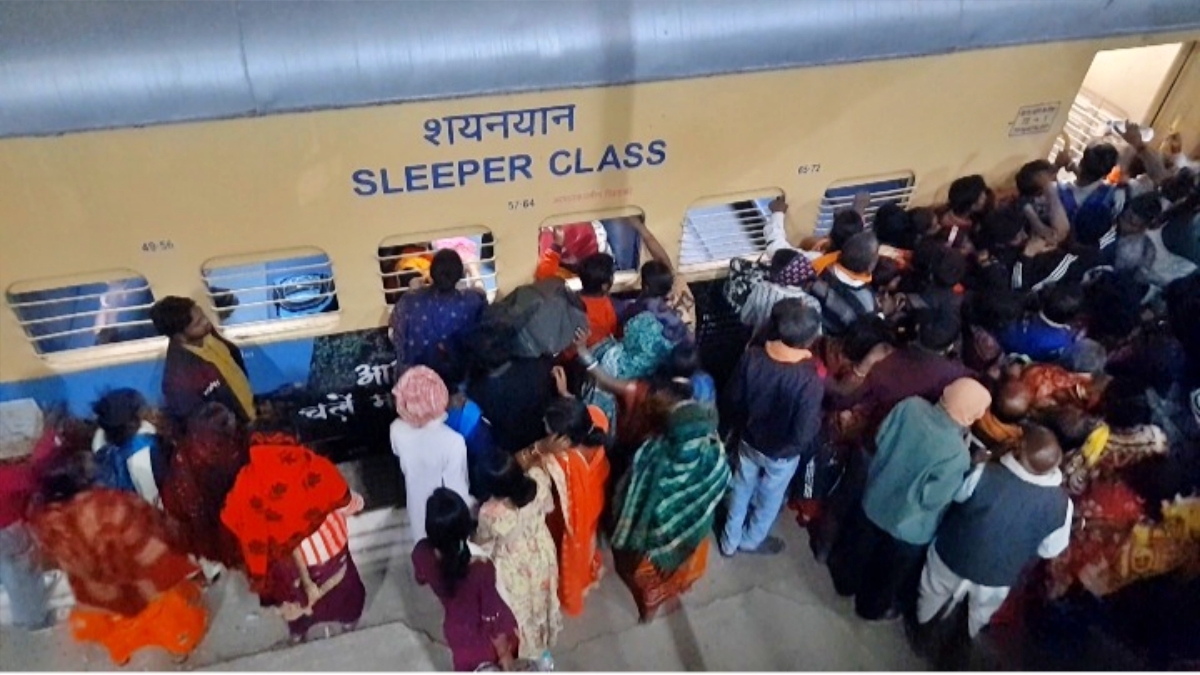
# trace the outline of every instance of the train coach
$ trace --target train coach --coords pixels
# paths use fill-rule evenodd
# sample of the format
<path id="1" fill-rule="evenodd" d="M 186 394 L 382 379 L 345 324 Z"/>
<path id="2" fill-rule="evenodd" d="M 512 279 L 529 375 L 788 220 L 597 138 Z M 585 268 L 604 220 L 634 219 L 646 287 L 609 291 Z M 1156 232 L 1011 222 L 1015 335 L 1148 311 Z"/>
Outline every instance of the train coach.
<path id="1" fill-rule="evenodd" d="M 619 259 L 621 288 L 635 284 L 640 246 L 623 219 L 640 218 L 668 247 L 699 299 L 701 348 L 715 360 L 738 338 L 715 290 L 733 257 L 759 256 L 767 202 L 782 193 L 789 201 L 788 227 L 794 239 L 829 225 L 833 210 L 865 190 L 873 203 L 933 204 L 953 177 L 975 172 L 1002 183 L 1027 159 L 1048 154 L 1061 131 L 1076 132 L 1097 112 L 1076 98 L 1098 55 L 1147 48 L 1165 50 L 1160 67 L 1131 69 L 1115 88 L 1144 93 L 1131 118 L 1194 140 L 1200 132 L 1200 4 L 1192 0 L 1004 0 L 904 2 L 861 0 L 474 2 L 0 2 L 0 287 L 0 406 L 29 401 L 83 415 L 107 387 L 131 386 L 157 402 L 166 343 L 151 327 L 147 311 L 156 298 L 182 294 L 204 305 L 243 349 L 259 406 L 291 421 L 306 442 L 340 463 L 374 505 L 394 504 L 398 482 L 387 445 L 393 355 L 385 327 L 390 305 L 404 289 L 403 261 L 450 240 L 469 252 L 471 279 L 495 294 L 531 280 L 544 228 L 589 221 L 602 225 Z"/>

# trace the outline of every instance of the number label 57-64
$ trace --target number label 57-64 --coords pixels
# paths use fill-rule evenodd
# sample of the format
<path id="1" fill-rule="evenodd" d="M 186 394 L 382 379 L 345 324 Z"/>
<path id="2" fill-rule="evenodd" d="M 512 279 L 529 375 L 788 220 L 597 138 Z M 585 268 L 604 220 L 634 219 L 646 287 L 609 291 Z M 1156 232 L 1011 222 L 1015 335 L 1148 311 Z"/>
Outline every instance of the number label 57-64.
<path id="1" fill-rule="evenodd" d="M 535 207 L 535 200 L 531 198 L 526 199 L 512 200 L 507 202 L 509 211 L 530 209 Z"/>

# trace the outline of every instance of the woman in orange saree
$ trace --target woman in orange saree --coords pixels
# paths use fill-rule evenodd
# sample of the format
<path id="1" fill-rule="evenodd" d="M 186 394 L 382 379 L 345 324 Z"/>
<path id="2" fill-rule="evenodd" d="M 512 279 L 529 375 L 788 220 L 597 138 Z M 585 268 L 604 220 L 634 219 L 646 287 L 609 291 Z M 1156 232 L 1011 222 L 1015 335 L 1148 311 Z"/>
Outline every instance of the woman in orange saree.
<path id="1" fill-rule="evenodd" d="M 203 640 L 208 624 L 208 613 L 202 601 L 200 588 L 192 579 L 200 571 L 174 540 L 161 513 L 134 493 L 104 489 L 86 489 L 86 474 L 81 462 L 74 462 L 55 472 L 45 481 L 48 505 L 35 514 L 30 523 L 40 551 L 47 561 L 65 572 L 77 602 L 69 620 L 75 639 L 101 643 L 118 666 L 127 663 L 135 651 L 155 645 L 183 659 Z"/>
<path id="2" fill-rule="evenodd" d="M 552 402 L 545 413 L 545 424 L 551 436 L 519 454 L 517 459 L 526 470 L 534 466 L 540 467 L 551 477 L 556 505 L 555 511 L 546 517 L 558 550 L 560 582 L 558 592 L 563 611 L 572 617 L 582 614 L 585 596 L 599 581 L 602 568 L 597 536 L 600 519 L 605 507 L 606 483 L 611 472 L 604 446 L 609 421 L 596 406 L 587 406 L 575 398 L 563 397 Z"/>

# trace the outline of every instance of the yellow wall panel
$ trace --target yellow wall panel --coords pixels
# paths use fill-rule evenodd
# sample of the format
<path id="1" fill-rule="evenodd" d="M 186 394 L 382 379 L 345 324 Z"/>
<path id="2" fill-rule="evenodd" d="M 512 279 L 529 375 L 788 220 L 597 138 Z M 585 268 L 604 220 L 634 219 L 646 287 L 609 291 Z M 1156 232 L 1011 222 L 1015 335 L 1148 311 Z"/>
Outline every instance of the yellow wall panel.
<path id="1" fill-rule="evenodd" d="M 495 232 L 500 286 L 507 289 L 528 280 L 535 266 L 537 225 L 562 214 L 636 206 L 671 251 L 678 246 L 680 220 L 688 205 L 704 196 L 780 188 L 790 199 L 789 227 L 797 237 L 811 229 L 825 187 L 844 179 L 910 171 L 917 176 L 914 204 L 943 198 L 946 183 L 961 174 L 979 172 L 994 182 L 1007 180 L 1023 161 L 1046 154 L 1097 50 L 1145 43 L 1145 37 L 1114 40 L 1038 45 L 922 58 L 613 87 L 441 101 L 0 141 L 0 285 L 97 269 L 132 268 L 147 276 L 158 297 L 174 293 L 204 299 L 199 267 L 211 257 L 303 246 L 320 246 L 333 260 L 342 312 L 337 331 L 380 325 L 386 313 L 375 258 L 377 243 L 396 234 L 482 225 Z M 351 178 L 355 170 L 388 168 L 393 177 L 407 165 L 514 155 L 531 155 L 533 179 L 406 194 L 358 196 Z M 552 126 L 546 136 L 483 139 L 435 147 L 424 139 L 424 120 L 451 115 L 503 111 L 575 104 L 575 132 Z M 556 150 L 578 151 L 593 166 L 608 145 L 657 140 L 666 143 L 666 160 L 661 166 L 556 177 L 546 164 Z M 0 380 L 9 381 L 52 372 L 28 344 L 10 309 L 0 312 Z M 1052 128 L 1040 134 L 1010 136 L 1010 126 L 1022 106 L 1050 102 L 1061 105 Z M 1197 129 L 1194 82 L 1187 103 L 1172 92 L 1163 109 Z M 142 242 L 170 239 L 175 245 L 169 252 L 145 253 Z M 1195 35 L 1162 35 L 1156 43 L 1195 39 Z M 820 173 L 797 174 L 798 165 L 820 164 Z M 510 209 L 510 201 L 534 200 L 535 207 Z M 1187 73 L 1199 67 L 1193 53 Z"/>

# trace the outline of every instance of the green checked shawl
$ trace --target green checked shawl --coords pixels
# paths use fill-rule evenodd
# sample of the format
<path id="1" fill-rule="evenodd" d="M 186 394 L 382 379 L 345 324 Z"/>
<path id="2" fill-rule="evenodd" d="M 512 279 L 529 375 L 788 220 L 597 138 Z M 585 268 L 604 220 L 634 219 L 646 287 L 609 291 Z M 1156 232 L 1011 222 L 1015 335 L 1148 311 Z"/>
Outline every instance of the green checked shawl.
<path id="1" fill-rule="evenodd" d="M 712 528 L 714 512 L 727 487 L 731 476 L 721 441 L 716 432 L 716 413 L 708 407 L 690 401 L 670 414 L 667 435 L 650 439 L 638 449 L 618 503 L 618 518 L 612 541 L 614 549 L 640 551 L 662 572 L 668 574 L 679 568 L 696 550 Z"/>

